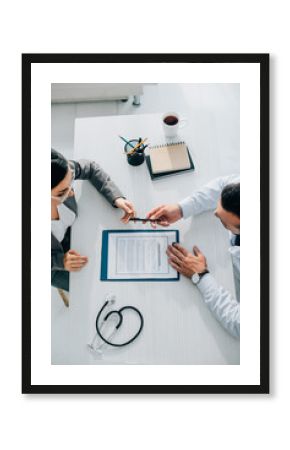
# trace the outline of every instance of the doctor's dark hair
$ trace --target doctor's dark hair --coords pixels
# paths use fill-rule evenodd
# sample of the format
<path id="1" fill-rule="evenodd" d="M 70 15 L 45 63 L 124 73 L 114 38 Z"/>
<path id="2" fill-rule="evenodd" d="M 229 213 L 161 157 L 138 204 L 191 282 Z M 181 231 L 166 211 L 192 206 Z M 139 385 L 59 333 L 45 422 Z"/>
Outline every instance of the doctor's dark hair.
<path id="1" fill-rule="evenodd" d="M 223 208 L 227 211 L 232 213 L 239 217 L 240 217 L 240 183 L 233 183 L 224 187 L 221 194 L 221 204 Z"/>
<path id="2" fill-rule="evenodd" d="M 64 157 L 64 156 L 55 150 L 51 148 L 51 189 L 52 189 L 58 185 L 65 177 L 68 171 L 69 165 L 68 167 L 68 162 Z"/>

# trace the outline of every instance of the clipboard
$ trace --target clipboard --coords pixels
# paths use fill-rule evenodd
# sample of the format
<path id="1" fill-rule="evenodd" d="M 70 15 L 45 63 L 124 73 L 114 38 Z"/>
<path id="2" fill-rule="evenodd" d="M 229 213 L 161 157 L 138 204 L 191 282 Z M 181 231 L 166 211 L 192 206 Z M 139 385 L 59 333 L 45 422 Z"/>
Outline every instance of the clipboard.
<path id="1" fill-rule="evenodd" d="M 101 263 L 100 280 L 103 281 L 124 281 L 128 282 L 141 281 L 145 282 L 166 281 L 179 281 L 180 278 L 180 274 L 168 264 L 168 273 L 154 273 L 154 276 L 150 276 L 150 273 L 142 274 L 142 276 L 137 273 L 133 275 L 126 275 L 126 273 L 119 275 L 116 268 L 116 274 L 112 273 L 110 262 L 110 257 L 114 256 L 114 249 L 116 241 L 113 240 L 119 238 L 121 242 L 123 236 L 127 239 L 131 234 L 133 238 L 139 234 L 138 238 L 142 239 L 147 236 L 153 235 L 157 237 L 157 239 L 171 236 L 168 240 L 164 240 L 163 249 L 164 251 L 165 246 L 173 242 L 179 242 L 179 230 L 146 230 L 142 229 L 128 230 L 119 230 L 103 230 L 102 235 Z M 113 265 L 117 267 L 117 262 L 114 261 Z M 163 259 L 164 259 L 163 251 L 162 253 Z"/>

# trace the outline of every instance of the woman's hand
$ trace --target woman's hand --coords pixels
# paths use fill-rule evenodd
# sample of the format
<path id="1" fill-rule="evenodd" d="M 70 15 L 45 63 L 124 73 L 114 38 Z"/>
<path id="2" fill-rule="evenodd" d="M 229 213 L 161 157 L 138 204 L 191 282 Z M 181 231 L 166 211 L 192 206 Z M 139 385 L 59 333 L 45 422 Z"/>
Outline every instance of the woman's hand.
<path id="1" fill-rule="evenodd" d="M 120 197 L 116 199 L 114 204 L 115 204 L 116 207 L 121 209 L 124 211 L 124 215 L 121 219 L 122 222 L 127 224 L 130 218 L 134 218 L 136 215 L 135 209 L 133 204 L 127 200 L 123 198 Z"/>
<path id="2" fill-rule="evenodd" d="M 168 204 L 166 205 L 161 205 L 149 211 L 146 216 L 146 219 L 151 219 L 151 224 L 153 228 L 156 228 L 156 223 L 157 223 L 162 226 L 166 227 L 182 218 L 182 211 L 179 205 L 177 204 Z M 153 221 L 156 220 L 156 222 Z"/>
<path id="3" fill-rule="evenodd" d="M 81 256 L 80 254 L 73 250 L 69 250 L 64 256 L 64 269 L 70 272 L 73 272 L 81 270 L 88 261 L 88 258 L 85 256 Z"/>

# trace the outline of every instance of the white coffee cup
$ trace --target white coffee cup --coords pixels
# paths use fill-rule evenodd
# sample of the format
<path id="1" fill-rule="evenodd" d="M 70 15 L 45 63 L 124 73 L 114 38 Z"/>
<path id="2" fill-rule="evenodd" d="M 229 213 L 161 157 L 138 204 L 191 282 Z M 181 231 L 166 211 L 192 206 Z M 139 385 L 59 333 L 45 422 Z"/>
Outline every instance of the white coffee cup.
<path id="1" fill-rule="evenodd" d="M 179 114 L 175 112 L 168 112 L 162 115 L 162 120 L 164 131 L 166 137 L 174 137 L 178 134 L 178 130 L 186 125 L 186 119 L 181 118 Z"/>

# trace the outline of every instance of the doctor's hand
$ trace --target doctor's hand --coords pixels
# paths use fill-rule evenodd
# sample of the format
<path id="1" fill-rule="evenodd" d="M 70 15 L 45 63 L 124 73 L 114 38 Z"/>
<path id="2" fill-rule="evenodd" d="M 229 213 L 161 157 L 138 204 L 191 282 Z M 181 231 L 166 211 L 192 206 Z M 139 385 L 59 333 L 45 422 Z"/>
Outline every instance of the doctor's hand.
<path id="1" fill-rule="evenodd" d="M 161 205 L 153 209 L 147 213 L 146 218 L 146 219 L 150 219 L 154 222 L 151 222 L 151 226 L 156 229 L 156 223 L 157 223 L 162 226 L 166 227 L 173 223 L 174 223 L 182 218 L 182 211 L 179 205 L 177 204 L 170 204 L 166 205 Z M 155 223 L 154 221 L 155 219 L 156 221 Z"/>
<path id="2" fill-rule="evenodd" d="M 64 256 L 64 266 L 65 270 L 72 272 L 78 271 L 81 270 L 88 261 L 88 259 L 86 256 L 82 256 L 77 252 L 73 250 L 69 250 Z"/>
<path id="3" fill-rule="evenodd" d="M 173 268 L 186 277 L 191 278 L 194 273 L 200 273 L 204 272 L 207 268 L 207 262 L 205 257 L 199 249 L 195 245 L 193 248 L 193 254 L 189 252 L 183 247 L 179 244 L 176 243 L 168 246 L 167 250 L 167 254 L 169 263 Z"/>
<path id="4" fill-rule="evenodd" d="M 129 219 L 135 217 L 136 215 L 135 209 L 133 204 L 127 200 L 123 198 L 120 197 L 116 199 L 114 204 L 115 204 L 116 207 L 121 209 L 124 211 L 124 215 L 121 219 L 122 222 L 124 223 L 128 223 Z"/>

